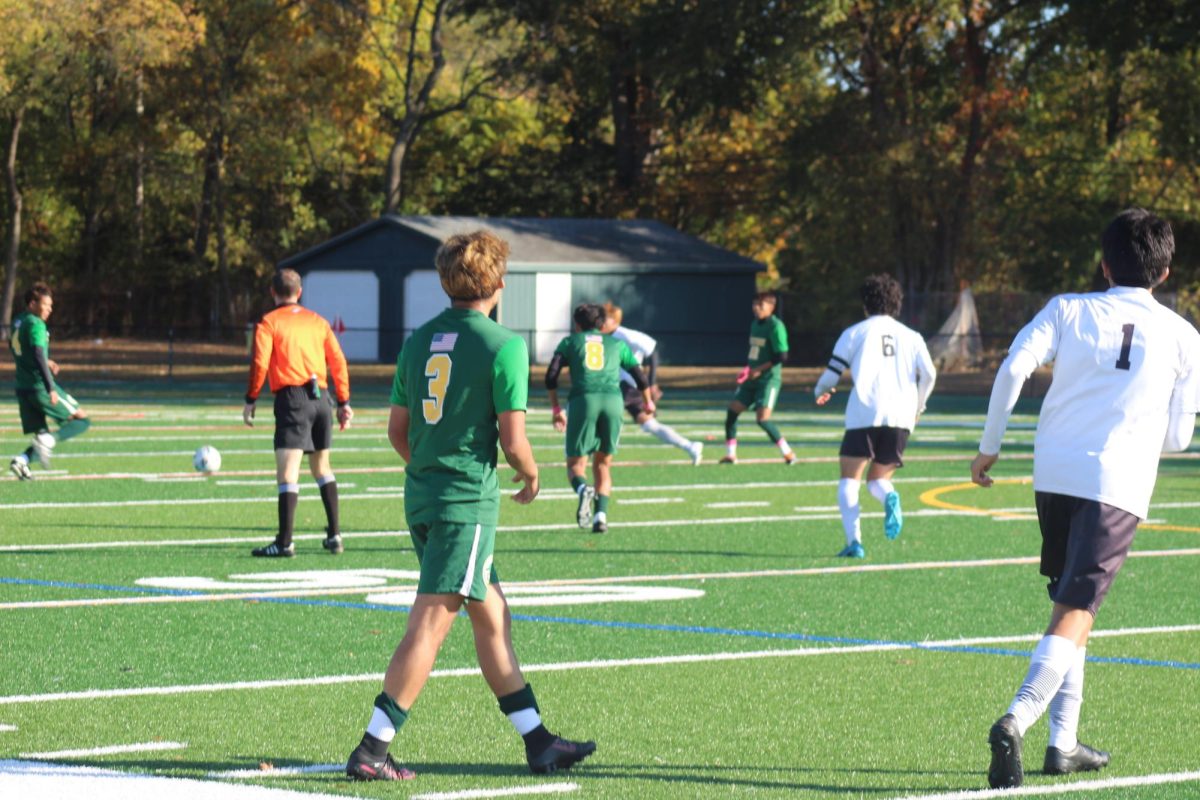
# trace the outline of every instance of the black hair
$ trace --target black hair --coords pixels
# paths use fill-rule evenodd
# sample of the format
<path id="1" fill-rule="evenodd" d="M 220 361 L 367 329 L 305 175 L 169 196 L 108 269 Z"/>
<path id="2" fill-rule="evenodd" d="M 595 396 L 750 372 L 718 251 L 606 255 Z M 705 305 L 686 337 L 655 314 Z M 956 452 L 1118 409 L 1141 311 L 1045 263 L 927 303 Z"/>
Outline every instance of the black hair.
<path id="1" fill-rule="evenodd" d="M 1102 254 L 1114 284 L 1128 287 L 1151 288 L 1162 282 L 1170 265 L 1175 249 L 1173 232 L 1168 222 L 1141 208 L 1130 208 L 1117 215 L 1104 230 L 1102 237 Z"/>
<path id="2" fill-rule="evenodd" d="M 607 318 L 607 314 L 603 306 L 597 304 L 585 303 L 575 307 L 573 314 L 573 320 L 579 327 L 581 331 L 599 329 Z"/>
<path id="3" fill-rule="evenodd" d="M 25 305 L 27 306 L 35 301 L 47 296 L 52 296 L 52 292 L 49 286 L 45 282 L 39 281 L 31 285 L 29 289 L 25 292 L 24 297 Z"/>
<path id="4" fill-rule="evenodd" d="M 894 317 L 898 315 L 901 309 L 903 297 L 903 292 L 898 282 L 888 274 L 876 274 L 866 277 L 860 289 L 860 294 L 865 311 L 869 315 L 888 315 Z"/>
<path id="5" fill-rule="evenodd" d="M 763 302 L 778 306 L 778 299 L 776 293 L 773 291 L 762 291 L 755 294 L 755 302 Z"/>

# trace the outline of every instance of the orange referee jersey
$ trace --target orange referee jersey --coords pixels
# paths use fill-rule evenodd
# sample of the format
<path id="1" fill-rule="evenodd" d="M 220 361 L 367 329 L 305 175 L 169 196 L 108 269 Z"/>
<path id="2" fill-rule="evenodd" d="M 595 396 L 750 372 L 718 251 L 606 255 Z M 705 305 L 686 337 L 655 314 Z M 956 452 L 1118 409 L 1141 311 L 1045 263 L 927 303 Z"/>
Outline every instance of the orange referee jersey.
<path id="1" fill-rule="evenodd" d="M 284 387 L 306 385 L 315 374 L 319 388 L 328 389 L 327 364 L 336 389 L 336 398 L 339 403 L 348 402 L 350 394 L 347 361 L 328 322 L 318 314 L 295 303 L 289 303 L 279 306 L 264 316 L 256 327 L 253 354 L 246 398 L 248 403 L 257 399 L 264 380 L 268 378 L 272 393 Z"/>

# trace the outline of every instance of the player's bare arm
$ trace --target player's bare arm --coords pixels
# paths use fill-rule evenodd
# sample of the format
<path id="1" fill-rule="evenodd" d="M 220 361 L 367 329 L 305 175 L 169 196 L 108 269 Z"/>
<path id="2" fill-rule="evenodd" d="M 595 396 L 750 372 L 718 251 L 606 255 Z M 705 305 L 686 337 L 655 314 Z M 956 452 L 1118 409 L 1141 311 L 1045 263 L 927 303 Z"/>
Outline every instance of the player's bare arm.
<path id="1" fill-rule="evenodd" d="M 411 453 L 408 438 L 410 422 L 409 408 L 402 406 L 392 405 L 388 423 L 388 438 L 394 449 L 407 464 L 411 459 Z"/>
<path id="2" fill-rule="evenodd" d="M 526 415 L 524 411 L 509 411 L 498 414 L 500 442 L 507 463 L 515 470 L 514 483 L 523 482 L 525 486 L 514 495 L 512 499 L 521 504 L 527 504 L 533 501 L 540 489 L 538 468 L 526 432 Z"/>

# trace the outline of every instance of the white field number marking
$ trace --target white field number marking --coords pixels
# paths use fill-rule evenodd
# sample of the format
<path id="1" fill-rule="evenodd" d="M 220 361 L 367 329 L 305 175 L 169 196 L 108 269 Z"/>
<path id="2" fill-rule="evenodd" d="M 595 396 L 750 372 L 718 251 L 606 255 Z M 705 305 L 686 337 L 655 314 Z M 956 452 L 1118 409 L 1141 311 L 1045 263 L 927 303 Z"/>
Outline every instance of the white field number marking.
<path id="1" fill-rule="evenodd" d="M 264 572 L 232 574 L 226 579 L 198 576 L 156 577 L 143 578 L 136 581 L 138 586 L 189 591 L 312 591 L 361 589 L 367 593 L 366 602 L 375 604 L 405 606 L 415 602 L 416 592 L 412 586 L 419 578 L 419 572 L 413 570 L 361 569 Z M 510 606 L 552 606 L 623 602 L 650 602 L 699 598 L 706 594 L 701 590 L 673 587 L 605 585 L 607 586 L 567 584 L 550 586 L 506 585 L 505 592 Z M 392 581 L 403 582 L 397 586 Z"/>

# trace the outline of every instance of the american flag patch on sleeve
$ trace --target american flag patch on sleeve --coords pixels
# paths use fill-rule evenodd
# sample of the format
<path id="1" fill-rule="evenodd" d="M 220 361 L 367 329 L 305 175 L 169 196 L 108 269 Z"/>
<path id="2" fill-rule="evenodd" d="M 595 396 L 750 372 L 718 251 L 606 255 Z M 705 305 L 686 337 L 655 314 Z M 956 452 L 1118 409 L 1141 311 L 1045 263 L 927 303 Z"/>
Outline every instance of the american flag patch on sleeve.
<path id="1" fill-rule="evenodd" d="M 430 352 L 449 352 L 453 350 L 457 340 L 458 333 L 435 333 L 431 339 L 430 348 Z"/>

